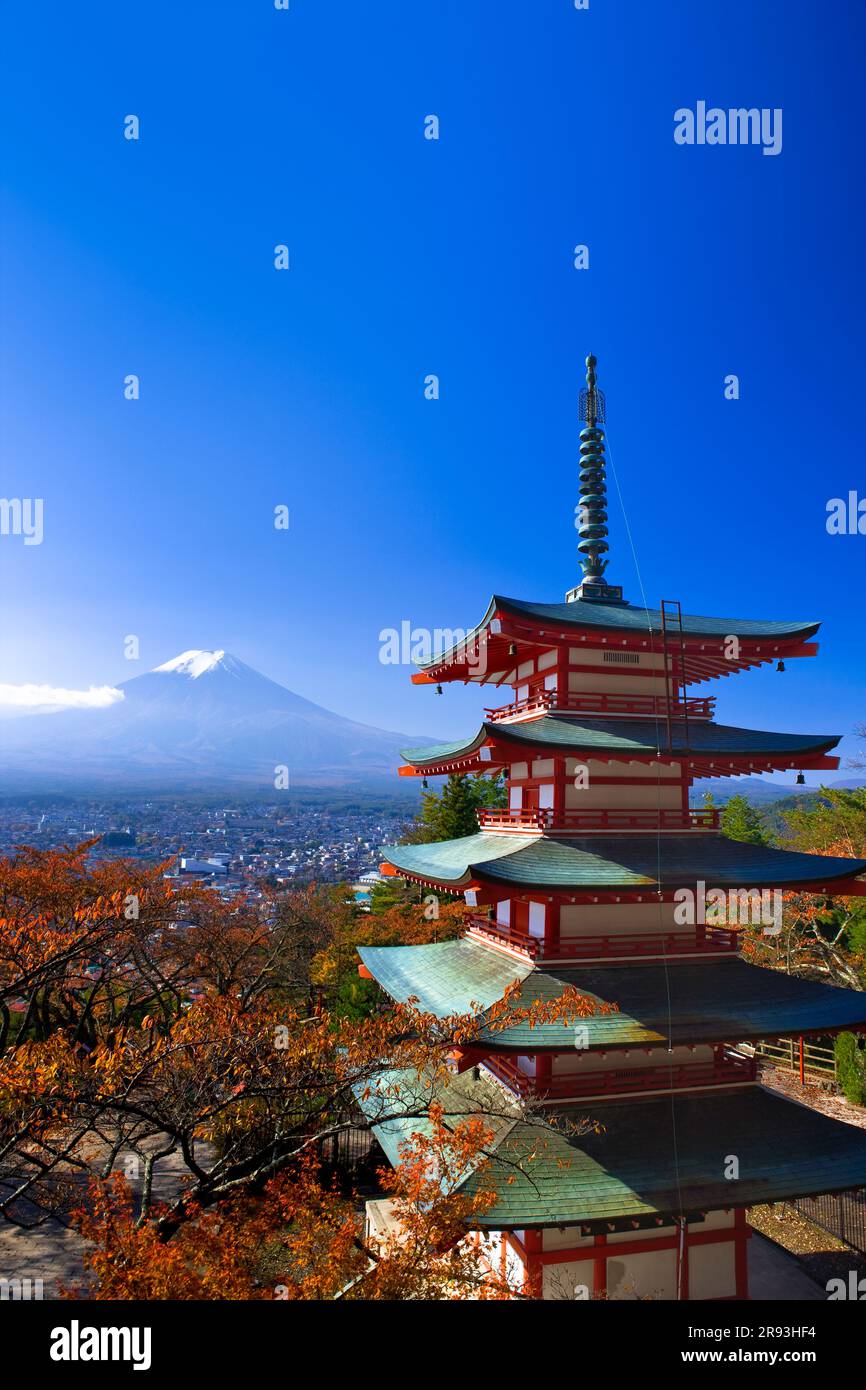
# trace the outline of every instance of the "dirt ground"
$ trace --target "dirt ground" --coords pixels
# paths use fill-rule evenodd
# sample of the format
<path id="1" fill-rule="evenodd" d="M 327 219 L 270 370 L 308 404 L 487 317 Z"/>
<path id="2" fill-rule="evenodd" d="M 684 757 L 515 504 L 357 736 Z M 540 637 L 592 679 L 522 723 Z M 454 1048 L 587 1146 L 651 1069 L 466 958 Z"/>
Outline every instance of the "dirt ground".
<path id="1" fill-rule="evenodd" d="M 797 1073 L 776 1069 L 765 1064 L 761 1069 L 760 1080 L 762 1084 L 825 1114 L 834 1119 L 866 1129 L 866 1109 L 853 1105 L 834 1090 L 829 1082 L 816 1083 L 808 1081 L 801 1087 Z"/>

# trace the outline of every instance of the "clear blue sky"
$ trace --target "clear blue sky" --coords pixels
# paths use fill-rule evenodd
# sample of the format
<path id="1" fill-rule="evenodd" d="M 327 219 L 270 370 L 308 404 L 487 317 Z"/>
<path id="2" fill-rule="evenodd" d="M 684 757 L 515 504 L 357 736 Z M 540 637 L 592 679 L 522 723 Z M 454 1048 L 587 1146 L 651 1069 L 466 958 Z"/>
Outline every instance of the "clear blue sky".
<path id="1" fill-rule="evenodd" d="M 451 688 L 440 701 L 377 658 L 382 627 L 470 627 L 493 593 L 555 601 L 576 582 L 577 396 L 587 350 L 597 353 L 612 446 L 648 598 L 675 597 L 692 613 L 824 620 L 819 660 L 721 682 L 720 718 L 767 728 L 847 732 L 865 716 L 864 536 L 827 536 L 826 501 L 866 487 L 863 448 L 864 305 L 863 72 L 866 59 L 866 6 L 788 1 L 595 0 L 581 13 L 567 0 L 293 0 L 287 14 L 267 0 L 32 5 L 20 0 L 7 10 L 2 98 L 6 169 L 3 350 L 4 496 L 44 498 L 44 543 L 2 536 L 0 680 L 72 686 L 120 682 L 190 647 L 224 647 L 302 694 L 372 724 L 447 736 L 471 729 L 483 700 Z M 783 108 L 783 152 L 674 144 L 674 110 L 697 104 Z M 641 600 L 621 513 L 612 506 L 610 578 Z M 123 139 L 123 118 L 134 112 L 142 123 L 138 143 Z M 274 271 L 273 247 L 288 243 L 292 269 Z M 126 374 L 140 374 L 141 400 L 123 400 Z M 291 508 L 289 533 L 272 528 L 274 505 Z M 590 270 L 572 268 L 574 244 L 590 246 Z M 441 377 L 441 400 L 424 400 L 425 374 Z M 141 661 L 123 659 L 125 635 L 140 637 Z M 740 376 L 740 401 L 723 399 L 726 374 Z M 441 120 L 439 142 L 422 138 L 427 114 Z"/>

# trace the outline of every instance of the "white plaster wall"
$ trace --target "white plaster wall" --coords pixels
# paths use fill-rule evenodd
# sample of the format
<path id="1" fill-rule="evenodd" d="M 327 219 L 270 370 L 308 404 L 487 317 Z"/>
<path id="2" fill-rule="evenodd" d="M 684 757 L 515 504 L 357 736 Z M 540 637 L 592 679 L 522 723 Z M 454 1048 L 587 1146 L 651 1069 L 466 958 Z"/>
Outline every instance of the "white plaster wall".
<path id="1" fill-rule="evenodd" d="M 650 1232 L 621 1231 L 608 1236 L 607 1271 L 608 1298 L 619 1301 L 638 1298 L 676 1300 L 677 1249 L 652 1251 L 618 1257 L 614 1246 L 645 1238 L 668 1238 L 676 1233 L 676 1228 L 667 1225 Z M 573 1299 L 575 1286 L 581 1284 L 592 1291 L 594 1244 L 592 1236 L 581 1236 L 578 1228 L 548 1229 L 542 1232 L 542 1249 L 547 1252 L 563 1249 L 587 1250 L 587 1258 L 544 1266 L 543 1297 L 549 1300 Z M 689 1247 L 689 1301 L 732 1297 L 736 1291 L 735 1250 L 733 1242 Z M 691 1233 L 734 1228 L 734 1212 L 709 1212 L 705 1220 L 690 1224 Z"/>
<path id="2" fill-rule="evenodd" d="M 663 675 L 644 676 L 635 673 L 635 668 L 610 668 L 597 671 L 568 671 L 568 691 L 576 693 L 608 693 L 626 696 L 634 694 L 657 695 L 664 695 L 666 682 Z"/>
<path id="3" fill-rule="evenodd" d="M 721 1210 L 707 1213 L 706 1217 L 702 1223 L 693 1223 L 689 1229 L 696 1231 L 703 1231 L 727 1229 L 733 1229 L 735 1225 L 735 1215 L 732 1210 L 728 1211 Z"/>
<path id="4" fill-rule="evenodd" d="M 626 781 L 637 776 L 651 778 L 653 782 L 679 777 L 680 765 L 677 761 L 655 760 L 649 763 L 639 763 L 635 761 L 621 761 L 607 762 L 595 759 L 587 759 L 584 765 L 589 769 L 590 784 L 596 777 L 618 777 Z M 570 757 L 566 759 L 566 775 L 573 780 L 580 760 Z"/>
<path id="5" fill-rule="evenodd" d="M 544 1252 L 554 1251 L 560 1249 L 582 1248 L 584 1246 L 593 1247 L 593 1236 L 582 1236 L 580 1227 L 568 1226 L 560 1228 L 547 1228 L 542 1231 L 542 1248 Z"/>
<path id="6" fill-rule="evenodd" d="M 589 1300 L 592 1298 L 594 1263 L 590 1260 L 543 1266 L 542 1296 L 545 1301 L 574 1301 L 577 1296 L 577 1285 L 588 1291 Z"/>
<path id="7" fill-rule="evenodd" d="M 544 935 L 545 921 L 545 905 L 535 902 L 529 902 L 529 915 L 528 922 L 529 934 L 536 938 L 542 938 Z"/>
<path id="8" fill-rule="evenodd" d="M 607 1282 L 608 1298 L 615 1301 L 642 1298 L 660 1300 L 672 1300 L 676 1298 L 676 1250 L 671 1249 L 607 1258 Z"/>
<path id="9" fill-rule="evenodd" d="M 677 925 L 673 919 L 677 904 L 648 902 L 632 904 L 563 904 L 560 910 L 560 934 L 562 940 L 573 939 L 581 935 L 595 935 L 611 933 L 634 933 L 639 934 L 662 933 L 676 930 L 688 935 L 693 933 L 694 928 Z"/>
<path id="10" fill-rule="evenodd" d="M 567 809 L 581 810 L 606 809 L 681 809 L 682 795 L 679 784 L 670 785 L 646 783 L 639 785 L 594 785 L 590 772 L 589 785 L 579 789 L 574 784 L 573 780 L 567 782 L 565 788 L 565 804 Z"/>
<path id="11" fill-rule="evenodd" d="M 544 759 L 535 759 L 532 764 L 532 777 L 535 779 L 542 778 L 553 777 L 555 768 L 555 763 L 553 758 L 548 758 Z"/>
<path id="12" fill-rule="evenodd" d="M 704 1246 L 692 1246 L 689 1250 L 689 1295 L 690 1301 L 730 1297 L 736 1294 L 735 1246 L 733 1241 Z"/>

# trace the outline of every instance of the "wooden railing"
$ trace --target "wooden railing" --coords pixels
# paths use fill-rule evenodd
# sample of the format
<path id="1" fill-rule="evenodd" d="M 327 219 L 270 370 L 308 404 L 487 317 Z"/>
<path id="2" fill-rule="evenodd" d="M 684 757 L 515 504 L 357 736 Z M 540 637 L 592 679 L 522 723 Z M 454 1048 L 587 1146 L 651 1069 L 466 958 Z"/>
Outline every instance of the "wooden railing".
<path id="1" fill-rule="evenodd" d="M 748 1083 L 757 1080 L 756 1060 L 728 1050 L 711 1062 L 697 1062 L 629 1068 L 614 1068 L 554 1077 L 542 1083 L 520 1071 L 518 1067 L 500 1054 L 491 1054 L 484 1058 L 484 1065 L 502 1082 L 522 1098 L 532 1097 L 551 1100 L 597 1098 L 638 1094 L 644 1091 L 675 1090 Z"/>
<path id="2" fill-rule="evenodd" d="M 483 916 L 470 915 L 465 919 L 467 927 L 475 934 L 483 936 L 497 944 L 517 949 L 534 958 L 544 955 L 544 941 Z"/>
<path id="3" fill-rule="evenodd" d="M 565 692 L 554 694 L 554 708 L 569 712 L 621 714 L 667 717 L 667 702 L 664 695 L 621 694 L 606 692 Z M 671 718 L 712 719 L 715 705 L 715 697 L 687 697 L 681 701 L 671 700 Z"/>
<path id="4" fill-rule="evenodd" d="M 713 809 L 650 808 L 624 809 L 609 808 L 586 810 L 571 808 L 555 811 L 551 809 L 534 809 L 484 808 L 476 812 L 480 829 L 524 831 L 530 829 L 559 831 L 572 830 L 576 832 L 599 830 L 655 830 L 718 829 L 720 822 L 720 811 Z"/>
<path id="5" fill-rule="evenodd" d="M 804 1077 L 835 1080 L 837 1076 L 835 1048 L 795 1038 L 778 1038 L 770 1041 L 761 1040 L 756 1046 L 756 1054 L 764 1058 L 775 1067 L 796 1072 L 802 1070 Z M 802 1069 L 801 1066 L 801 1041 L 802 1043 Z"/>
<path id="6" fill-rule="evenodd" d="M 716 927 L 697 927 L 693 931 L 637 934 L 613 933 L 588 935 L 552 943 L 479 915 L 467 917 L 467 927 L 476 935 L 480 935 L 497 944 L 519 950 L 533 959 L 550 959 L 574 961 L 602 960 L 606 958 L 657 957 L 703 953 L 733 952 L 738 949 L 738 931 Z"/>
<path id="7" fill-rule="evenodd" d="M 496 708 L 485 708 L 485 714 L 488 720 L 494 722 L 513 719 L 520 716 L 528 716 L 534 714 L 542 714 L 549 711 L 555 694 L 551 691 L 541 690 L 526 698 L 514 701 L 504 706 Z"/>
<path id="8" fill-rule="evenodd" d="M 581 713 L 588 715 L 623 715 L 667 718 L 668 709 L 664 695 L 619 694 L 608 692 L 559 692 L 548 690 L 538 690 L 524 698 L 500 707 L 484 709 L 488 721 L 495 722 L 551 712 Z M 683 700 L 671 702 L 671 719 L 690 719 L 707 720 L 713 717 L 716 697 L 687 697 Z"/>
<path id="9" fill-rule="evenodd" d="M 478 810 L 477 817 L 480 828 L 490 830 L 542 830 L 549 826 L 550 811 L 543 809 L 533 809 L 483 808 Z"/>

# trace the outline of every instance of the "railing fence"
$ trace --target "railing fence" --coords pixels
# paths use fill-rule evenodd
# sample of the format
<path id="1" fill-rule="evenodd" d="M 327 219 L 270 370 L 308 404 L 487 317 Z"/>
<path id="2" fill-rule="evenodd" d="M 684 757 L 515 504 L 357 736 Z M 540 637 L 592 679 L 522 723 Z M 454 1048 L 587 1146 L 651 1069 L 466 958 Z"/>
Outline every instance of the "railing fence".
<path id="1" fill-rule="evenodd" d="M 866 1255 L 866 1187 L 836 1194 L 825 1194 L 814 1197 L 796 1199 L 787 1204 L 815 1225 L 835 1236 L 857 1252 Z"/>
<path id="2" fill-rule="evenodd" d="M 820 1045 L 804 1040 L 802 1046 L 803 1073 L 805 1077 L 813 1080 L 836 1081 L 836 1069 L 835 1052 L 832 1046 Z M 779 1038 L 772 1041 L 762 1041 L 756 1045 L 756 1053 L 779 1069 L 800 1072 L 801 1066 L 801 1042 L 799 1038 Z"/>

